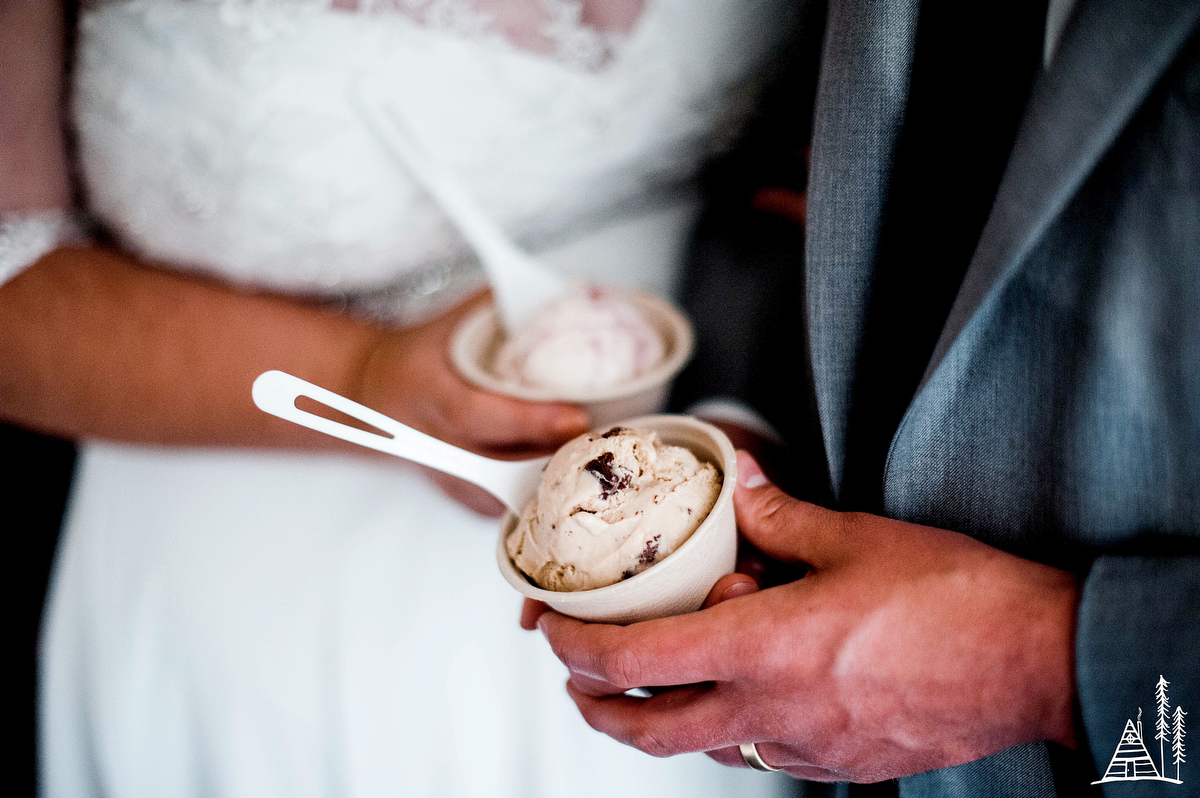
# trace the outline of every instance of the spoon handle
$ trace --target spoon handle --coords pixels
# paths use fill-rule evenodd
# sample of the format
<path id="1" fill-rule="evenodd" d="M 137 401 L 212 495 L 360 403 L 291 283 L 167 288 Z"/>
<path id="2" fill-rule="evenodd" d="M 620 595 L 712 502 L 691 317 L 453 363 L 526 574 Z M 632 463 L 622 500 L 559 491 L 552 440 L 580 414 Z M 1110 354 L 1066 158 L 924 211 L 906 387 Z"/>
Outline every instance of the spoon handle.
<path id="1" fill-rule="evenodd" d="M 525 320 L 536 307 L 566 291 L 567 283 L 563 277 L 543 266 L 518 247 L 483 211 L 460 182 L 421 147 L 398 111 L 364 80 L 352 88 L 352 97 L 360 113 L 382 145 L 430 194 L 475 250 L 497 295 L 497 301 L 505 327 L 511 329 Z"/>
<path id="2" fill-rule="evenodd" d="M 358 403 L 287 373 L 274 370 L 262 373 L 252 385 L 252 399 L 260 409 L 275 416 L 346 441 L 422 464 L 473 483 L 488 491 L 516 513 L 520 512 L 520 506 L 533 492 L 545 458 L 535 461 L 509 462 L 482 457 L 420 432 Z M 296 406 L 296 398 L 307 397 L 380 430 L 381 434 L 366 431 L 302 410 Z"/>

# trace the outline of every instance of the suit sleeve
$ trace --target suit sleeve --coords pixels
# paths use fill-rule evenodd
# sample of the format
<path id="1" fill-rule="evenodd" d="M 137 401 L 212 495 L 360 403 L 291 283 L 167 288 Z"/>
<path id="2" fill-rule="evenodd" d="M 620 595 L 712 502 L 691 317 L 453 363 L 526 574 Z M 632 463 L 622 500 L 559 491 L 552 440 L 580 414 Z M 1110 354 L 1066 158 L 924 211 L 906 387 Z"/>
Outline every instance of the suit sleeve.
<path id="1" fill-rule="evenodd" d="M 828 480 L 810 380 L 804 289 L 804 230 L 802 222 L 764 206 L 756 199 L 765 188 L 802 196 L 807 182 L 805 154 L 811 131 L 811 113 L 823 19 L 823 4 L 804 4 L 803 20 L 790 49 L 768 75 L 758 109 L 736 144 L 708 165 L 700 182 L 706 204 L 691 239 L 679 297 L 696 330 L 696 351 L 692 360 L 675 384 L 670 404 L 676 412 L 713 398 L 733 399 L 756 412 L 778 433 L 792 451 L 806 453 L 800 471 L 807 472 L 826 490 Z M 795 482 L 798 486 L 810 480 L 806 475 Z"/>

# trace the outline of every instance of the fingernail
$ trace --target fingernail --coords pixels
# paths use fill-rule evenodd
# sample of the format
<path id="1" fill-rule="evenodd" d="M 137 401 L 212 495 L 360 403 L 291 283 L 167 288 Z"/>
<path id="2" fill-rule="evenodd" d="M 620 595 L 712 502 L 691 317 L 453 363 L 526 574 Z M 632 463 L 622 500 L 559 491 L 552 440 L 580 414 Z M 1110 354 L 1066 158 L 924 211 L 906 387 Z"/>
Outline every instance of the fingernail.
<path id="1" fill-rule="evenodd" d="M 753 593 L 759 590 L 753 583 L 745 581 L 740 581 L 731 585 L 722 593 L 721 598 L 722 601 L 728 600 Z"/>
<path id="2" fill-rule="evenodd" d="M 737 454 L 738 478 L 738 483 L 745 488 L 754 489 L 767 484 L 768 480 L 753 457 L 740 449 Z"/>

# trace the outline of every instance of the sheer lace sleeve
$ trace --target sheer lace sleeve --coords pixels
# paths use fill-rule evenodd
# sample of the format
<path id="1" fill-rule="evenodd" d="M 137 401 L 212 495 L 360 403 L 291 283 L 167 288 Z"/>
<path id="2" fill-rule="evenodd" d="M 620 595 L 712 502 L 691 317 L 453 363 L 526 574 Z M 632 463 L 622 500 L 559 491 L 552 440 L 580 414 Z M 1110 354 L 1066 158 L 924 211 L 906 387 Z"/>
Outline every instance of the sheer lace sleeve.
<path id="1" fill-rule="evenodd" d="M 62 244 L 82 241 L 84 237 L 81 226 L 77 222 L 73 213 L 65 208 L 29 212 L 0 212 L 0 284 L 7 282 L 43 256 Z"/>
<path id="2" fill-rule="evenodd" d="M 219 6 L 226 21 L 255 24 L 265 16 L 286 9 L 330 10 L 371 15 L 401 15 L 427 28 L 447 30 L 471 37 L 493 36 L 505 39 L 514 47 L 554 58 L 561 63 L 584 69 L 597 69 L 608 63 L 641 17 L 646 0 L 181 0 Z M 146 0 L 91 0 L 84 3 L 87 8 Z"/>

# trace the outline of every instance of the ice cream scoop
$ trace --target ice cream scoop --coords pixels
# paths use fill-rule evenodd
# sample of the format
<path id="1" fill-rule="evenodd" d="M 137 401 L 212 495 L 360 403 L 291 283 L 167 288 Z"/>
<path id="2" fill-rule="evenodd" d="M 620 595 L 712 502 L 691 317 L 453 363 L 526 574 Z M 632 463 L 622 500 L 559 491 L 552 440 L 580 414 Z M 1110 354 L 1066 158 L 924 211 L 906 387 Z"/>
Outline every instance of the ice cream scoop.
<path id="1" fill-rule="evenodd" d="M 480 456 L 425 434 L 338 394 L 281 371 L 271 370 L 258 376 L 252 386 L 252 399 L 261 410 L 297 424 L 349 442 L 419 463 L 465 480 L 485 489 L 514 512 L 524 505 L 537 486 L 544 466 L 549 458 L 519 461 L 502 461 Z M 296 399 L 305 397 L 373 427 L 377 432 L 356 428 L 297 407 Z"/>
<path id="2" fill-rule="evenodd" d="M 712 463 L 700 461 L 688 448 L 662 443 L 654 431 L 615 427 L 607 431 L 587 433 L 562 446 L 547 465 L 536 495 L 527 503 L 505 544 L 515 565 L 541 588 L 558 591 L 577 591 L 603 587 L 635 576 L 674 552 L 705 521 L 721 490 L 722 476 Z"/>
<path id="3" fill-rule="evenodd" d="M 381 144 L 429 193 L 476 252 L 492 286 L 505 327 L 510 330 L 518 327 L 531 317 L 543 304 L 567 291 L 569 282 L 517 246 L 499 226 L 485 213 L 459 180 L 423 148 L 412 134 L 399 111 L 370 80 L 362 80 L 353 87 L 350 98 Z"/>
<path id="4" fill-rule="evenodd" d="M 498 376 L 513 384 L 549 389 L 568 394 L 601 390 L 626 383 L 648 372 L 662 361 L 667 352 L 662 333 L 649 323 L 639 307 L 622 294 L 595 285 L 577 288 L 543 306 L 530 319 L 509 334 L 497 351 L 494 369 Z"/>

